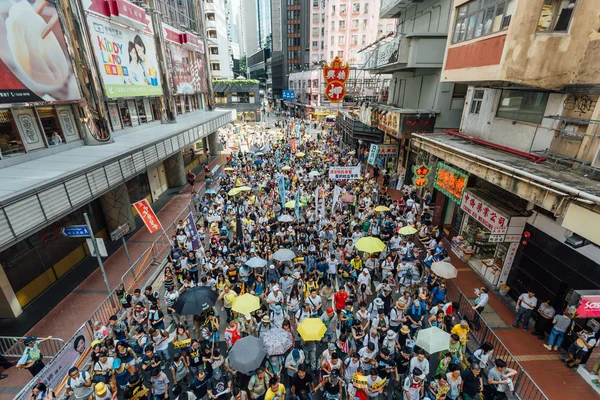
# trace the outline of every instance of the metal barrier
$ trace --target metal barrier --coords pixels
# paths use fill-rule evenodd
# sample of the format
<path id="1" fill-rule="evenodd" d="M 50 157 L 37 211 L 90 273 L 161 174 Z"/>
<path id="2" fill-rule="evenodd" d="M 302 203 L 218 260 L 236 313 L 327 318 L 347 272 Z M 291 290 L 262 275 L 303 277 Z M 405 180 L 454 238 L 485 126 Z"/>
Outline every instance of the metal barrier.
<path id="1" fill-rule="evenodd" d="M 25 348 L 24 341 L 26 337 L 14 337 L 0 336 L 0 355 L 10 358 L 20 358 L 24 354 Z M 64 341 L 59 338 L 51 338 L 39 344 L 39 348 L 44 359 L 52 359 L 60 350 L 64 345 Z"/>
<path id="2" fill-rule="evenodd" d="M 508 368 L 518 371 L 517 377 L 514 381 L 515 386 L 514 395 L 523 400 L 548 400 L 548 398 L 498 337 L 481 316 L 478 321 L 470 325 L 479 325 L 479 329 L 470 331 L 470 339 L 476 342 L 477 347 L 485 342 L 489 342 L 494 345 L 493 359 L 501 359 L 505 361 Z M 458 309 L 456 311 L 461 318 L 468 320 L 472 322 L 477 318 L 467 298 L 457 285 L 451 280 L 446 280 L 448 299 L 458 304 Z"/>

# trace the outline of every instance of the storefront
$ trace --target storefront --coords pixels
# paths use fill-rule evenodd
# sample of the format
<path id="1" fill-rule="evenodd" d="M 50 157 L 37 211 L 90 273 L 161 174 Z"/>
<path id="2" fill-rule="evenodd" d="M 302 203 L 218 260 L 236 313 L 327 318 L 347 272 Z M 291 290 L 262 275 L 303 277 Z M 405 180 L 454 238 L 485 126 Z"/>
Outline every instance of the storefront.
<path id="1" fill-rule="evenodd" d="M 460 205 L 461 213 L 456 213 L 454 222 L 458 223 L 456 218 L 460 218 L 459 234 L 452 238 L 452 251 L 459 257 L 466 262 L 492 285 L 496 286 L 506 283 L 510 269 L 515 259 L 516 254 L 527 219 L 519 212 L 506 206 L 498 198 L 493 198 L 474 188 L 469 188 L 464 191 Z"/>

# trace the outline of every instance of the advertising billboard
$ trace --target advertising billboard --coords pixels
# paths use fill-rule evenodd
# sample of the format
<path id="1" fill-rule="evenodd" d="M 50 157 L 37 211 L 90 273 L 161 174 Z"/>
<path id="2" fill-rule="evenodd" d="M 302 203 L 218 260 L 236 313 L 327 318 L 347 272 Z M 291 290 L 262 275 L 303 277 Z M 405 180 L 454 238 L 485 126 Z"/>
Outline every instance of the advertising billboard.
<path id="1" fill-rule="evenodd" d="M 154 39 L 151 35 L 116 25 L 89 14 L 87 18 L 90 31 L 92 44 L 102 79 L 107 98 L 161 95 L 162 90 L 159 78 L 158 65 Z"/>
<path id="2" fill-rule="evenodd" d="M 34 7 L 34 2 L 22 1 L 0 0 L 0 78 L 0 104 L 31 102 L 55 102 L 79 100 L 81 97 L 75 77 L 60 22 L 55 23 L 59 18 L 54 4 L 45 1 L 42 7 Z"/>
<path id="3" fill-rule="evenodd" d="M 189 50 L 180 45 L 170 42 L 166 42 L 167 58 L 167 62 L 169 66 L 169 74 L 174 94 L 191 94 L 199 92 L 208 92 L 206 77 L 206 72 L 203 60 L 203 55 L 199 52 Z"/>

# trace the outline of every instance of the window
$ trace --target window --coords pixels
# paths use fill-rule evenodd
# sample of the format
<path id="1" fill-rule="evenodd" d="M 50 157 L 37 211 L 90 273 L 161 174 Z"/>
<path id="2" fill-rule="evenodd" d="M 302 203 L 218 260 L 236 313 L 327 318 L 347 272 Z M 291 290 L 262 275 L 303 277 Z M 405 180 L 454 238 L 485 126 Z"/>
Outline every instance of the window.
<path id="1" fill-rule="evenodd" d="M 512 90 L 503 90 L 497 112 L 495 117 L 518 121 L 536 123 L 540 123 L 545 112 L 549 94 L 542 92 L 535 92 Z"/>
<path id="2" fill-rule="evenodd" d="M 209 30 L 208 32 L 209 38 L 217 38 L 217 34 L 216 30 Z"/>
<path id="3" fill-rule="evenodd" d="M 355 13 L 359 13 L 360 11 L 360 3 L 353 3 L 352 8 L 352 12 Z"/>
<path id="4" fill-rule="evenodd" d="M 220 64 L 218 63 L 212 62 L 211 65 L 211 70 L 214 71 L 220 71 Z"/>
<path id="5" fill-rule="evenodd" d="M 363 21 L 363 29 L 366 29 L 368 25 L 368 21 L 369 20 L 365 19 Z"/>
<path id="6" fill-rule="evenodd" d="M 345 14 L 347 13 L 347 6 L 344 4 L 340 4 L 340 14 L 344 15 Z"/>
<path id="7" fill-rule="evenodd" d="M 568 30 L 573 14 L 574 9 L 576 4 L 576 0 L 544 0 L 541 14 L 538 22 L 537 31 L 554 32 L 565 32 Z"/>
<path id="8" fill-rule="evenodd" d="M 313 0 L 313 7 L 318 8 L 319 6 L 319 0 Z"/>
<path id="9" fill-rule="evenodd" d="M 359 20 L 357 19 L 353 19 L 351 25 L 352 29 L 358 29 L 359 25 Z"/>
<path id="10" fill-rule="evenodd" d="M 393 29 L 393 24 L 386 24 L 386 32 L 391 32 Z"/>
<path id="11" fill-rule="evenodd" d="M 339 28 L 340 30 L 345 29 L 345 20 L 340 20 L 339 23 Z"/>
<path id="12" fill-rule="evenodd" d="M 335 14 L 336 9 L 335 5 L 332 6 L 332 10 L 331 14 Z"/>
<path id="13" fill-rule="evenodd" d="M 210 54 L 214 55 L 218 55 L 219 54 L 218 47 L 211 47 L 209 48 Z"/>
<path id="14" fill-rule="evenodd" d="M 361 44 L 364 44 L 362 45 L 366 44 L 366 35 L 362 35 L 361 40 Z"/>
<path id="15" fill-rule="evenodd" d="M 369 3 L 364 3 L 363 7 L 363 11 L 364 13 L 368 13 L 368 11 Z"/>
<path id="16" fill-rule="evenodd" d="M 333 59 L 334 57 L 334 52 L 332 51 L 330 51 L 330 59 Z"/>
<path id="17" fill-rule="evenodd" d="M 378 24 L 377 29 L 378 33 L 382 33 L 383 31 L 383 26 L 382 24 Z"/>
<path id="18" fill-rule="evenodd" d="M 41 128 L 47 139 L 47 141 L 50 146 L 54 146 L 66 143 L 59 120 L 54 107 L 37 107 L 36 110 L 38 114 L 41 124 Z"/>
<path id="19" fill-rule="evenodd" d="M 514 0 L 474 0 L 457 8 L 456 12 L 457 14 L 454 28 L 453 43 L 457 43 L 504 30 L 508 28 L 515 6 Z"/>
<path id="20" fill-rule="evenodd" d="M 332 36 L 330 38 L 330 44 L 333 45 L 335 44 L 335 38 L 336 37 Z"/>
<path id="21" fill-rule="evenodd" d="M 319 28 L 312 28 L 312 35 L 314 36 L 318 36 L 319 34 Z"/>
<path id="22" fill-rule="evenodd" d="M 318 55 L 314 54 L 310 57 L 312 58 L 312 62 L 314 63 L 319 61 L 318 59 Z"/>
<path id="23" fill-rule="evenodd" d="M 331 21 L 331 30 L 334 31 L 335 29 L 335 21 Z"/>
<path id="24" fill-rule="evenodd" d="M 0 110 L 0 152 L 4 157 L 16 155 L 26 152 L 12 114 L 9 110 Z"/>
<path id="25" fill-rule="evenodd" d="M 318 79 L 314 79 L 313 81 L 312 79 L 312 86 L 313 88 L 317 88 L 318 86 Z"/>
<path id="26" fill-rule="evenodd" d="M 318 47 L 319 43 L 318 41 L 312 41 L 312 47 Z"/>
<path id="27" fill-rule="evenodd" d="M 480 113 L 481 105 L 483 101 L 485 91 L 483 90 L 477 90 L 477 89 L 473 91 L 473 94 L 470 107 L 470 113 L 473 114 L 478 114 Z"/>
<path id="28" fill-rule="evenodd" d="M 352 35 L 351 38 L 351 44 L 355 45 L 358 44 L 358 36 L 356 35 Z"/>
<path id="29" fill-rule="evenodd" d="M 317 13 L 313 13 L 312 16 L 312 22 L 314 23 L 318 23 L 319 21 L 319 14 Z"/>
<path id="30" fill-rule="evenodd" d="M 342 59 L 343 59 L 344 55 L 344 51 L 338 51 L 337 54 L 338 57 Z"/>
<path id="31" fill-rule="evenodd" d="M 322 39 L 320 42 L 320 49 L 323 50 L 324 48 L 324 42 Z"/>
<path id="32" fill-rule="evenodd" d="M 239 92 L 237 93 L 238 103 L 250 103 L 250 93 L 248 92 Z M 233 93 L 232 94 L 233 96 Z"/>
<path id="33" fill-rule="evenodd" d="M 345 44 L 345 36 L 339 36 L 338 39 L 338 44 L 341 45 Z"/>
<path id="34" fill-rule="evenodd" d="M 215 13 L 209 12 L 211 13 L 206 13 L 206 19 L 209 21 L 215 21 Z"/>

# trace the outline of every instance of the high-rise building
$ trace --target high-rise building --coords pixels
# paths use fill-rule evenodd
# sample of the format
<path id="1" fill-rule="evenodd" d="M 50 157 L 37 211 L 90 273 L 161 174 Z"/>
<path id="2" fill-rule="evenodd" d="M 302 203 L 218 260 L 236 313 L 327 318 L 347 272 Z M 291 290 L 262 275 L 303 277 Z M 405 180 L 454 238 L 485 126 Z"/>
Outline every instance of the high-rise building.
<path id="1" fill-rule="evenodd" d="M 239 0 L 239 8 L 238 17 L 239 15 L 238 32 L 241 57 L 247 57 L 250 55 L 255 53 L 259 48 L 260 42 L 258 38 L 257 0 L 245 0 L 241 1 Z"/>
<path id="2" fill-rule="evenodd" d="M 228 0 L 220 0 L 216 1 L 210 0 L 203 0 L 204 16 L 206 33 L 206 37 L 208 42 L 208 49 L 209 65 L 212 78 L 233 78 L 233 56 L 230 45 L 231 39 L 231 30 Z"/>
<path id="3" fill-rule="evenodd" d="M 260 48 L 271 48 L 272 36 L 272 11 L 271 0 L 251 0 L 257 2 L 257 6 L 256 8 L 257 12 L 256 16 L 257 20 L 258 37 Z"/>
<path id="4" fill-rule="evenodd" d="M 380 8 L 381 0 L 350 0 L 309 0 L 310 6 L 309 12 L 310 24 L 310 62 L 315 63 L 332 59 L 337 56 L 353 65 L 361 65 L 365 62 L 364 55 L 360 50 L 383 36 L 390 35 L 395 31 L 396 23 L 395 19 L 380 19 Z"/>

